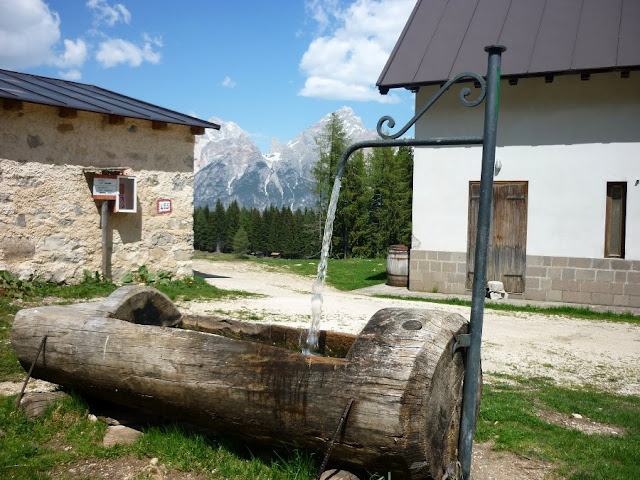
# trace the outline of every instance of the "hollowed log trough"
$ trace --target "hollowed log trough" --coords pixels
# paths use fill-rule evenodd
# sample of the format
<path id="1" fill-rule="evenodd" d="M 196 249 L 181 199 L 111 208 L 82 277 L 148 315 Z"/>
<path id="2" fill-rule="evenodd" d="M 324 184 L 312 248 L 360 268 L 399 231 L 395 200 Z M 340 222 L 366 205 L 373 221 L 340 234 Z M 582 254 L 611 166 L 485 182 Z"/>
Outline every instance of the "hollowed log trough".
<path id="1" fill-rule="evenodd" d="M 262 442 L 287 442 L 321 452 L 326 451 L 347 404 L 354 400 L 332 451 L 330 463 L 358 470 L 396 472 L 394 478 L 439 479 L 456 461 L 464 367 L 461 352 L 452 352 L 456 336 L 467 332 L 467 322 L 461 315 L 432 310 L 387 308 L 376 313 L 357 336 L 321 331 L 321 346 L 326 350 L 346 350 L 344 357 L 310 356 L 281 346 L 298 343 L 305 330 L 220 320 L 210 317 L 184 318 L 166 295 L 148 287 L 121 287 L 103 302 L 63 306 L 45 306 L 17 312 L 11 334 L 12 346 L 23 368 L 29 369 L 45 336 L 45 345 L 35 365 L 33 376 L 115 403 L 190 422 L 216 431 Z M 179 326 L 189 326 L 201 331 L 183 329 Z"/>

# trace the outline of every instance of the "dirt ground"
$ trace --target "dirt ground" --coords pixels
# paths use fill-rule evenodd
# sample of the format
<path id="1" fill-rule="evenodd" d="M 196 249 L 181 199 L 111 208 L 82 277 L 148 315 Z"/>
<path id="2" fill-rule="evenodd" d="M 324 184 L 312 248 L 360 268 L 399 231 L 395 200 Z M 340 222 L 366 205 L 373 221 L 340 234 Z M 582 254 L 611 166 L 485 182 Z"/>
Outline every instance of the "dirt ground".
<path id="1" fill-rule="evenodd" d="M 536 375 L 554 378 L 559 384 L 575 386 L 590 385 L 616 393 L 640 396 L 640 325 L 582 320 L 525 313 L 508 313 L 485 310 L 483 336 L 482 358 L 485 383 L 491 382 L 493 373 L 529 376 Z M 187 315 L 218 314 L 240 319 L 304 327 L 308 327 L 310 319 L 311 289 L 313 278 L 271 272 L 259 265 L 251 263 L 196 260 L 193 267 L 211 284 L 224 289 L 236 289 L 262 294 L 258 297 L 230 299 L 212 302 L 188 302 L 177 305 Z M 451 311 L 469 318 L 469 308 L 420 302 L 377 298 L 357 292 L 342 292 L 326 286 L 323 292 L 323 315 L 321 329 L 358 333 L 374 313 L 385 307 L 424 308 Z M 553 465 L 508 453 L 492 451 L 490 444 L 474 444 L 472 470 L 473 480 L 537 480 L 552 478 Z M 168 470 L 162 466 L 162 458 L 157 465 L 133 458 L 130 463 L 122 459 L 85 462 L 55 473 L 65 478 L 141 478 L 188 480 L 202 477 Z M 21 383 L 0 382 L 0 396 L 19 392 Z M 41 391 L 47 389 L 47 383 L 31 380 L 27 391 Z M 568 428 L 580 428 L 580 420 L 556 419 Z"/>

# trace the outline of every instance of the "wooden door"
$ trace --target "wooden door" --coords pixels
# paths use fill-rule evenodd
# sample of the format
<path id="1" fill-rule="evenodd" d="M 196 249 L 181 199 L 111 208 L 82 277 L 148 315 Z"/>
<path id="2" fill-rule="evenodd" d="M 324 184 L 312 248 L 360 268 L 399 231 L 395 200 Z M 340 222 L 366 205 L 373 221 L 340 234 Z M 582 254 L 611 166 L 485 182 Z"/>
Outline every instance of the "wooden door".
<path id="1" fill-rule="evenodd" d="M 527 198 L 528 182 L 495 182 L 493 193 L 493 208 L 487 264 L 487 281 L 495 280 L 502 281 L 507 292 L 512 293 L 523 293 L 526 264 L 527 212 Z M 480 186 L 480 182 L 470 182 L 469 195 L 469 209 L 466 288 L 471 289 L 473 282 Z"/>

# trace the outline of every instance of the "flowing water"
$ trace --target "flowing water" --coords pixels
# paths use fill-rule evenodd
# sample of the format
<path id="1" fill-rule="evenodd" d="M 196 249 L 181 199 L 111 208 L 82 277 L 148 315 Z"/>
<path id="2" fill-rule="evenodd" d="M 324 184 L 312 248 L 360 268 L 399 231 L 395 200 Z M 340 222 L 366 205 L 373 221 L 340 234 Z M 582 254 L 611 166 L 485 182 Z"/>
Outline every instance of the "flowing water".
<path id="1" fill-rule="evenodd" d="M 302 350 L 303 354 L 312 354 L 318 350 L 318 340 L 320 321 L 321 323 L 323 301 L 322 292 L 325 283 L 327 268 L 327 263 L 332 237 L 333 226 L 341 183 L 346 157 L 341 162 L 338 168 L 327 213 L 327 215 L 323 237 L 320 260 L 317 271 L 317 276 L 312 286 L 312 294 L 311 305 L 312 317 L 305 345 Z"/>

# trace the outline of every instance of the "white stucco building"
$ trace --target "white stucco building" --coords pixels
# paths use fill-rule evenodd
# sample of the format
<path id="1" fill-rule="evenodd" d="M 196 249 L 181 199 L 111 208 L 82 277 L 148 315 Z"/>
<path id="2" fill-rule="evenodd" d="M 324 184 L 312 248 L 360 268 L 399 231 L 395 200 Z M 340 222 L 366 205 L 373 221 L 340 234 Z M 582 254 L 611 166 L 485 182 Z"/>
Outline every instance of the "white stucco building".
<path id="1" fill-rule="evenodd" d="M 520 298 L 576 303 L 640 307 L 640 47 L 640 4 L 636 2 L 582 2 L 512 2 L 511 7 L 494 2 L 491 18 L 481 12 L 484 4 L 464 15 L 454 7 L 460 2 L 419 1 L 378 83 L 381 91 L 402 86 L 415 90 L 417 111 L 447 78 L 464 71 L 486 72 L 485 44 L 505 44 L 499 105 L 497 166 L 487 280 L 502 280 L 508 292 Z M 468 293 L 472 283 L 477 185 L 480 179 L 481 147 L 416 148 L 414 159 L 413 237 L 410 255 L 410 290 Z M 466 108 L 458 100 L 459 87 L 454 86 L 415 125 L 416 138 L 482 134 L 484 107 Z"/>

